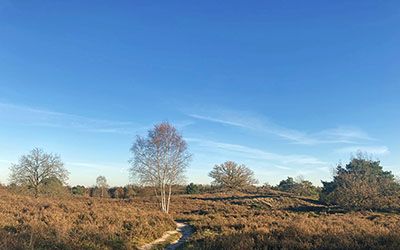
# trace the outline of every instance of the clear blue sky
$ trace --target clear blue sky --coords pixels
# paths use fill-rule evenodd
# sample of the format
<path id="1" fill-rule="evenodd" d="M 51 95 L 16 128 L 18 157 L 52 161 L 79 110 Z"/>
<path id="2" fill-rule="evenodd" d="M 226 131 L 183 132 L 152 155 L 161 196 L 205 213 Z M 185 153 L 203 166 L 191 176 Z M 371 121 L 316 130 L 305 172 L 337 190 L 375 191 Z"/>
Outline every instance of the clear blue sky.
<path id="1" fill-rule="evenodd" d="M 98 175 L 106 175 L 111 185 L 123 185 L 129 182 L 127 171 L 131 145 L 136 134 L 145 135 L 147 129 L 157 122 L 168 121 L 177 126 L 187 140 L 194 158 L 187 172 L 188 182 L 209 183 L 208 173 L 214 164 L 230 160 L 245 164 L 254 170 L 260 182 L 275 184 L 285 177 L 302 175 L 316 184 L 331 178 L 331 170 L 339 161 L 347 162 L 352 152 L 362 150 L 381 160 L 385 168 L 400 176 L 400 1 L 120 1 L 4 1 L 0 2 L 0 182 L 7 182 L 9 165 L 34 147 L 60 154 L 70 172 L 70 184 L 92 185 Z"/>

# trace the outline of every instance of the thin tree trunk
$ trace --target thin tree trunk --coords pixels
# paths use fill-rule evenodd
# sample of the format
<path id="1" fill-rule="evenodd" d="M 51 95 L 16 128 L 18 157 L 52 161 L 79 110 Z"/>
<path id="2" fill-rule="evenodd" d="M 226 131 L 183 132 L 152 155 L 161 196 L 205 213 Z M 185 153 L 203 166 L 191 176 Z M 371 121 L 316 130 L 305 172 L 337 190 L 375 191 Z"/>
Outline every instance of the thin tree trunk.
<path id="1" fill-rule="evenodd" d="M 163 207 L 163 212 L 167 212 L 166 203 L 166 197 L 165 188 L 165 184 L 163 183 L 162 187 L 162 191 Z"/>
<path id="2" fill-rule="evenodd" d="M 171 185 L 169 185 L 169 191 L 168 196 L 167 209 L 166 213 L 169 213 L 170 202 L 171 194 Z"/>
<path id="3" fill-rule="evenodd" d="M 164 186 L 162 183 L 160 186 L 160 192 L 161 204 L 161 208 L 164 213 L 166 209 L 165 202 L 165 193 Z"/>

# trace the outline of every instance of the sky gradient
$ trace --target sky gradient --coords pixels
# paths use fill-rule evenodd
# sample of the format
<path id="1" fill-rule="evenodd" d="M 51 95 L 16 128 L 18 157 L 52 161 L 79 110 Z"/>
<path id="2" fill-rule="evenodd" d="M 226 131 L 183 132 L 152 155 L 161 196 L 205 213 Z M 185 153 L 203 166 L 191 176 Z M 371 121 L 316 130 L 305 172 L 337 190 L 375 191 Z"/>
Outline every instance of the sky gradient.
<path id="1" fill-rule="evenodd" d="M 400 42 L 400 1 L 281 1 L 277 2 L 259 1 L 248 2 L 238 1 L 121 1 L 117 4 L 107 1 L 0 1 L 0 182 L 7 183 L 10 163 L 17 163 L 20 156 L 37 147 L 60 155 L 71 174 L 69 184 L 94 185 L 97 175 L 105 175 L 111 185 L 124 185 L 130 182 L 128 172 L 131 146 L 136 135 L 144 135 L 156 122 L 169 121 L 181 131 L 193 155 L 193 160 L 187 172 L 188 182 L 209 183 L 208 173 L 214 165 L 230 160 L 245 164 L 253 170 L 261 183 L 275 184 L 288 176 L 302 175 L 316 184 L 331 178 L 333 166 L 348 161 L 352 153 L 361 150 L 380 160 L 385 168 L 400 176 Z"/>

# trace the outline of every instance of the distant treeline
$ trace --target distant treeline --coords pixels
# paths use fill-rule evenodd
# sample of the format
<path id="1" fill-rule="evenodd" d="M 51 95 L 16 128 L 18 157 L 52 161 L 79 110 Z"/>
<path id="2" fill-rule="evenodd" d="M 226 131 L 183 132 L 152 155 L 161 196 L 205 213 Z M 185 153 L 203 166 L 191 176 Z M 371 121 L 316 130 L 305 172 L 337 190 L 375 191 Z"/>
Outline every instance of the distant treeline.
<path id="1" fill-rule="evenodd" d="M 400 210 L 400 184 L 391 171 L 384 170 L 380 162 L 360 153 L 345 165 L 339 164 L 336 169 L 332 181 L 322 181 L 322 187 L 318 187 L 302 177 L 288 177 L 275 186 L 265 184 L 260 186 L 252 170 L 244 164 L 239 164 L 233 161 L 228 161 L 214 166 L 208 175 L 213 179 L 211 185 L 194 184 L 184 185 L 182 179 L 176 180 L 175 171 L 183 172 L 182 168 L 173 171 L 169 168 L 161 168 L 150 175 L 146 170 L 147 166 L 142 166 L 136 170 L 144 173 L 135 173 L 143 179 L 140 185 L 129 185 L 117 187 L 108 187 L 106 176 L 97 176 L 96 185 L 91 187 L 77 186 L 69 187 L 66 183 L 69 173 L 58 155 L 45 153 L 43 150 L 35 148 L 30 154 L 21 157 L 19 163 L 11 165 L 10 184 L 7 189 L 20 193 L 32 194 L 37 198 L 39 194 L 48 196 L 65 195 L 120 199 L 130 199 L 136 196 L 151 196 L 162 197 L 161 202 L 164 213 L 169 211 L 170 194 L 197 194 L 223 192 L 237 191 L 253 193 L 265 193 L 272 190 L 285 192 L 300 196 L 312 197 L 327 205 L 338 206 L 345 209 L 354 210 L 360 210 L 364 209 L 385 211 Z M 171 127 L 167 124 L 161 124 L 160 131 L 170 131 Z M 137 147 L 151 145 L 150 142 L 139 140 Z M 178 148 L 178 152 L 187 148 L 178 135 L 176 140 L 183 144 L 183 149 Z M 149 159 L 140 159 L 144 162 L 158 163 Z M 165 177 L 160 180 L 157 176 L 164 172 Z M 157 153 L 153 153 L 148 157 L 152 157 Z M 152 180 L 156 177 L 159 181 Z M 167 162 L 162 166 L 170 164 Z"/>
<path id="2" fill-rule="evenodd" d="M 82 185 L 70 186 L 64 186 L 61 182 L 56 179 L 51 180 L 46 182 L 46 184 L 42 185 L 39 191 L 41 195 L 46 196 L 63 196 L 68 195 L 88 197 L 102 198 L 123 199 L 130 199 L 136 196 L 148 196 L 153 195 L 154 191 L 151 187 L 144 187 L 135 185 L 131 185 L 111 187 L 100 187 L 96 186 L 86 187 Z M 8 189 L 8 190 L 16 193 L 29 194 L 33 195 L 33 191 L 27 187 L 11 184 L 3 187 Z M 185 186 L 174 186 L 174 191 L 179 194 L 185 194 Z"/>

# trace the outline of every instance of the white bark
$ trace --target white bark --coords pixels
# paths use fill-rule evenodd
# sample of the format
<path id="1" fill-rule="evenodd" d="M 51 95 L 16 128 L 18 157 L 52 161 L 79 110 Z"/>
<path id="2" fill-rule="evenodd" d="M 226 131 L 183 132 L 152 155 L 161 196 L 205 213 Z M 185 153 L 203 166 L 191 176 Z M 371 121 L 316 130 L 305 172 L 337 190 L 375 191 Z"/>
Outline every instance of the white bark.
<path id="1" fill-rule="evenodd" d="M 169 211 L 171 196 L 171 189 L 172 185 L 179 184 L 184 178 L 184 172 L 192 156 L 187 151 L 187 146 L 181 135 L 177 133 L 176 129 L 168 123 L 161 123 L 163 124 L 156 125 L 154 129 L 149 131 L 147 138 L 138 137 L 131 150 L 134 154 L 134 157 L 131 161 L 132 165 L 131 172 L 138 181 L 143 184 L 153 186 L 155 189 L 156 196 L 159 200 L 162 211 L 168 213 Z"/>

